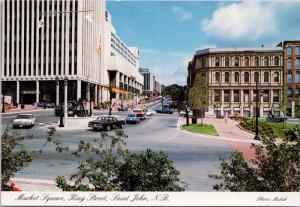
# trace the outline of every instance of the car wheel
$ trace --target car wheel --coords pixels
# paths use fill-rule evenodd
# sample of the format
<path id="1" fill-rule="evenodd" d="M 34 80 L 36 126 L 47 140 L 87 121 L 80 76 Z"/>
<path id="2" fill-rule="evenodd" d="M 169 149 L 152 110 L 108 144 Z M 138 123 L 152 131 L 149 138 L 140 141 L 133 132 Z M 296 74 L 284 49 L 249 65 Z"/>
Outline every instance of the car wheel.
<path id="1" fill-rule="evenodd" d="M 107 131 L 110 131 L 111 129 L 110 125 L 109 127 L 108 125 L 106 128 Z"/>

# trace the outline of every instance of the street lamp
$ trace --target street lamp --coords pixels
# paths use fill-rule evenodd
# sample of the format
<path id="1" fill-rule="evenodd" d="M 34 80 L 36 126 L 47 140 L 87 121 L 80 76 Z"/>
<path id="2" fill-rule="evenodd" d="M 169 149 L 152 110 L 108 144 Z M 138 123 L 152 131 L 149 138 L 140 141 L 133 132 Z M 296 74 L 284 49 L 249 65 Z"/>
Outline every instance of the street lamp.
<path id="1" fill-rule="evenodd" d="M 5 113 L 5 107 L 4 109 L 5 106 L 5 102 L 4 104 L 5 100 L 4 92 L 3 88 L 5 84 L 2 80 L 2 97 L 3 95 L 2 102 L 2 113 Z"/>
<path id="2" fill-rule="evenodd" d="M 59 127 L 64 127 L 63 120 L 63 113 L 62 102 L 60 96 L 58 96 L 60 109 L 60 113 L 59 117 L 60 115 L 60 120 Z M 59 94 L 63 94 L 61 92 L 61 87 L 59 87 L 60 83 L 59 85 L 59 79 L 57 75 L 55 79 L 56 79 L 56 85 L 58 86 L 59 90 Z"/>
<path id="3" fill-rule="evenodd" d="M 67 91 L 68 79 L 66 76 L 64 79 L 64 123 L 65 127 L 67 125 L 68 109 L 68 104 L 67 95 Z"/>
<path id="4" fill-rule="evenodd" d="M 257 77 L 256 84 L 256 122 L 255 135 L 254 140 L 260 140 L 258 129 L 258 119 L 259 109 L 259 105 L 260 91 L 258 89 L 258 79 Z"/>
<path id="5" fill-rule="evenodd" d="M 109 115 L 112 115 L 112 90 L 111 81 L 109 84 L 109 90 L 110 96 L 109 99 L 110 97 L 109 106 Z"/>

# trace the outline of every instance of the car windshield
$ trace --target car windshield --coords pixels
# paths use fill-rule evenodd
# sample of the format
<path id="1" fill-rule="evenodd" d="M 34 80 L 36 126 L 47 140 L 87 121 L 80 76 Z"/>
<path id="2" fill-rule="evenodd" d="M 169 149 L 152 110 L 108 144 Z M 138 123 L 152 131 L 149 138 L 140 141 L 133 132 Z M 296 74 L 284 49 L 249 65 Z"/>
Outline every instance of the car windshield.
<path id="1" fill-rule="evenodd" d="M 133 118 L 135 118 L 137 116 L 133 114 L 129 114 L 128 117 Z"/>
<path id="2" fill-rule="evenodd" d="M 17 119 L 30 119 L 33 117 L 30 115 L 17 115 Z"/>

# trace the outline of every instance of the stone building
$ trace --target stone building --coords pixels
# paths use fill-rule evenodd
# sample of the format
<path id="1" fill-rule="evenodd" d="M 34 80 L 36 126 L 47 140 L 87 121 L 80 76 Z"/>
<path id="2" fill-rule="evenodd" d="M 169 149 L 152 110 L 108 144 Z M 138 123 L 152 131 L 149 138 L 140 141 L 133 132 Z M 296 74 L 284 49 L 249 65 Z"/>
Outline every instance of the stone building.
<path id="1" fill-rule="evenodd" d="M 242 116 L 250 116 L 255 115 L 256 109 L 256 83 L 257 81 L 259 92 L 259 116 L 266 117 L 271 110 L 274 114 L 279 113 L 279 105 L 282 97 L 283 75 L 283 52 L 282 48 L 228 48 L 206 49 L 197 51 L 192 60 L 188 66 L 188 87 L 192 87 L 197 73 L 206 77 L 207 82 L 211 88 L 211 103 L 207 110 L 211 114 L 217 115 L 218 114 L 224 115 L 225 111 L 229 114 L 239 114 Z"/>

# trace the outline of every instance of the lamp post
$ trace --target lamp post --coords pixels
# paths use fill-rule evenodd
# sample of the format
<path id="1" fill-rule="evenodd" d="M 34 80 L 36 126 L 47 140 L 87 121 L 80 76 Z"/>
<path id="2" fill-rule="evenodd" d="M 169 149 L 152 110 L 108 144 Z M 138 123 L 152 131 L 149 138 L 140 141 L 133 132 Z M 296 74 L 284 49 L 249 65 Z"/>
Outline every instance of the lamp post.
<path id="1" fill-rule="evenodd" d="M 67 124 L 68 110 L 67 92 L 67 90 L 68 80 L 66 76 L 64 79 L 64 126 L 68 125 Z"/>
<path id="2" fill-rule="evenodd" d="M 59 113 L 60 119 L 59 127 L 64 127 L 63 120 L 63 109 L 62 102 L 60 96 L 58 96 L 60 109 L 60 115 Z M 57 75 L 56 78 L 56 85 L 58 86 L 59 90 L 59 94 L 63 94 L 61 92 L 60 86 L 59 88 L 60 83 L 59 85 L 59 79 Z"/>
<path id="3" fill-rule="evenodd" d="M 92 109 L 91 98 L 92 84 L 93 83 L 88 83 L 89 91 L 89 107 L 90 111 L 89 115 L 92 116 Z"/>
<path id="4" fill-rule="evenodd" d="M 4 92 L 3 88 L 5 84 L 2 80 L 2 113 L 5 113 L 5 102 L 4 104 L 5 100 Z"/>
<path id="5" fill-rule="evenodd" d="M 259 105 L 259 101 L 260 95 L 258 88 L 258 79 L 257 77 L 256 84 L 256 122 L 255 135 L 254 140 L 260 140 L 260 138 L 258 134 L 258 119 L 259 107 L 258 109 Z"/>
<path id="6" fill-rule="evenodd" d="M 110 81 L 109 87 L 109 91 L 110 95 L 109 100 L 110 98 L 109 103 L 109 115 L 112 115 L 112 88 L 111 83 Z"/>

